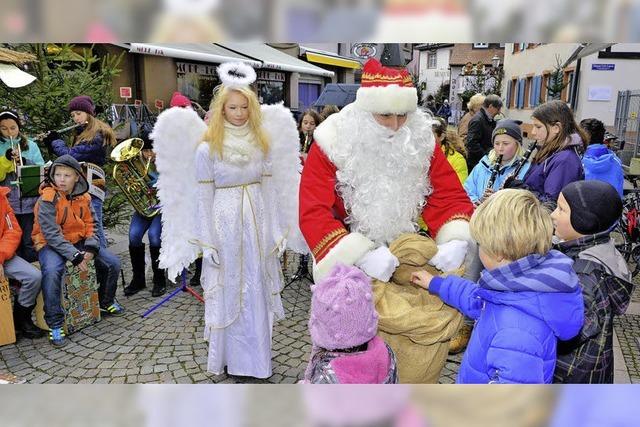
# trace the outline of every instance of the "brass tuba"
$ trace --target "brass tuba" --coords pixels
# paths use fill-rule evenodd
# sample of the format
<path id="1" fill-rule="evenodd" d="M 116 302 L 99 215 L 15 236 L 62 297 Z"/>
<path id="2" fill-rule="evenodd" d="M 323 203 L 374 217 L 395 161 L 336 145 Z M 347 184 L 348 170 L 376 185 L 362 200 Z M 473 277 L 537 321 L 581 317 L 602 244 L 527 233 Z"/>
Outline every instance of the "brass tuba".
<path id="1" fill-rule="evenodd" d="M 121 188 L 132 205 L 137 212 L 145 217 L 150 218 L 158 214 L 160 211 L 159 205 L 160 203 L 156 193 L 156 189 L 151 186 L 151 179 L 148 174 L 151 159 L 145 161 L 142 155 L 143 140 L 138 138 L 130 138 L 118 144 L 111 152 L 111 159 L 117 163 L 113 169 L 113 177 L 117 185 Z"/>

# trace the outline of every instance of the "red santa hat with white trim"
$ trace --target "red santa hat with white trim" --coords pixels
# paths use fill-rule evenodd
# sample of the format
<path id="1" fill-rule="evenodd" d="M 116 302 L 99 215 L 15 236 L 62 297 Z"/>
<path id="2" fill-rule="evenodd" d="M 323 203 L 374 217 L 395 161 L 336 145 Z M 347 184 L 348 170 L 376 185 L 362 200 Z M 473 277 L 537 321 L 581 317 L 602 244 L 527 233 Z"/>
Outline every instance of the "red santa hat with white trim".
<path id="1" fill-rule="evenodd" d="M 412 78 L 406 69 L 399 70 L 383 66 L 380 62 L 372 58 L 367 61 L 364 66 L 361 81 L 361 85 L 356 94 L 355 106 L 364 111 L 379 114 L 405 114 L 416 110 L 418 100 L 417 91 L 413 84 Z"/>

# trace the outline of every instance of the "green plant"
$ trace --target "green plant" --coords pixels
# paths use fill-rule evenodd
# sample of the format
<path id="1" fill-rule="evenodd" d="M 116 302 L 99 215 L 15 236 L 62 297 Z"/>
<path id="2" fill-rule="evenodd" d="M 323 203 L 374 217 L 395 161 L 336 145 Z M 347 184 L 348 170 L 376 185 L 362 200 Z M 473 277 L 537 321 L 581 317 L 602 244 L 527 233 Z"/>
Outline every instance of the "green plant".
<path id="1" fill-rule="evenodd" d="M 561 98 L 561 93 L 566 87 L 568 83 L 564 81 L 564 70 L 560 56 L 556 54 L 556 65 L 553 70 L 549 75 L 549 81 L 547 87 L 547 100 L 557 100 Z M 541 98 L 540 102 L 544 102 Z M 541 96 L 542 99 L 542 93 Z"/>

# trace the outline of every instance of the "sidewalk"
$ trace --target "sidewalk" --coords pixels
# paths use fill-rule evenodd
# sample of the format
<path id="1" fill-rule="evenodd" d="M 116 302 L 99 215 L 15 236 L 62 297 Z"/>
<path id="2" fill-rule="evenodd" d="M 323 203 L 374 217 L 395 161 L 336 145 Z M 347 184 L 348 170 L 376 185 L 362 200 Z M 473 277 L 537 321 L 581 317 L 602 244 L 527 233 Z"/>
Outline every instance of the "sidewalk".
<path id="1" fill-rule="evenodd" d="M 275 324 L 273 342 L 273 376 L 265 380 L 224 375 L 214 376 L 206 372 L 207 346 L 202 337 L 204 306 L 187 292 L 179 294 L 144 320 L 139 316 L 162 299 L 150 297 L 151 275 L 150 267 L 147 276 L 147 289 L 129 298 L 123 296 L 121 282 L 116 295 L 127 311 L 123 317 L 110 317 L 69 337 L 70 344 L 61 350 L 51 346 L 46 339 L 33 340 L 23 339 L 16 344 L 0 347 L 0 373 L 9 373 L 28 383 L 272 383 L 294 383 L 302 378 L 310 349 L 310 339 L 307 328 L 310 299 L 310 284 L 306 281 L 297 281 L 286 287 L 282 295 L 286 319 Z M 640 383 L 640 286 L 637 286 L 626 314 L 615 320 L 614 346 L 616 383 Z M 131 279 L 131 275 L 127 235 L 108 232 L 113 242 L 110 247 L 121 259 L 126 282 Z M 448 357 L 439 383 L 454 383 L 462 358 L 460 354 Z M 288 256 L 286 277 L 290 277 L 297 267 L 298 256 Z M 170 285 L 168 293 L 176 288 Z"/>

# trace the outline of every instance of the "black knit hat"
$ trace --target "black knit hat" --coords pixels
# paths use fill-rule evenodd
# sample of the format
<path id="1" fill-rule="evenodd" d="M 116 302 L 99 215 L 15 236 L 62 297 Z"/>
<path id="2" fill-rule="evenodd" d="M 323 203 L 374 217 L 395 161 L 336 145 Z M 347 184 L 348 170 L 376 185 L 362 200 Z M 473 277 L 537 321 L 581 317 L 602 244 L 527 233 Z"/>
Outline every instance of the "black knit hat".
<path id="1" fill-rule="evenodd" d="M 565 186 L 561 192 L 568 204 L 571 210 L 570 217 L 571 224 L 574 230 L 579 233 L 585 235 L 589 235 L 603 232 L 611 228 L 619 219 L 622 213 L 622 201 L 616 189 L 611 185 L 603 181 L 595 180 L 573 182 Z"/>
<path id="2" fill-rule="evenodd" d="M 16 112 L 8 110 L 2 110 L 4 111 L 0 111 L 0 121 L 8 119 L 14 120 L 19 128 L 21 128 L 21 123 L 19 115 Z"/>
<path id="3" fill-rule="evenodd" d="M 497 135 L 506 134 L 512 137 L 521 143 L 523 138 L 522 135 L 522 131 L 520 127 L 521 121 L 518 121 L 510 119 L 502 119 L 497 122 L 494 130 L 492 134 L 492 143 Z"/>

